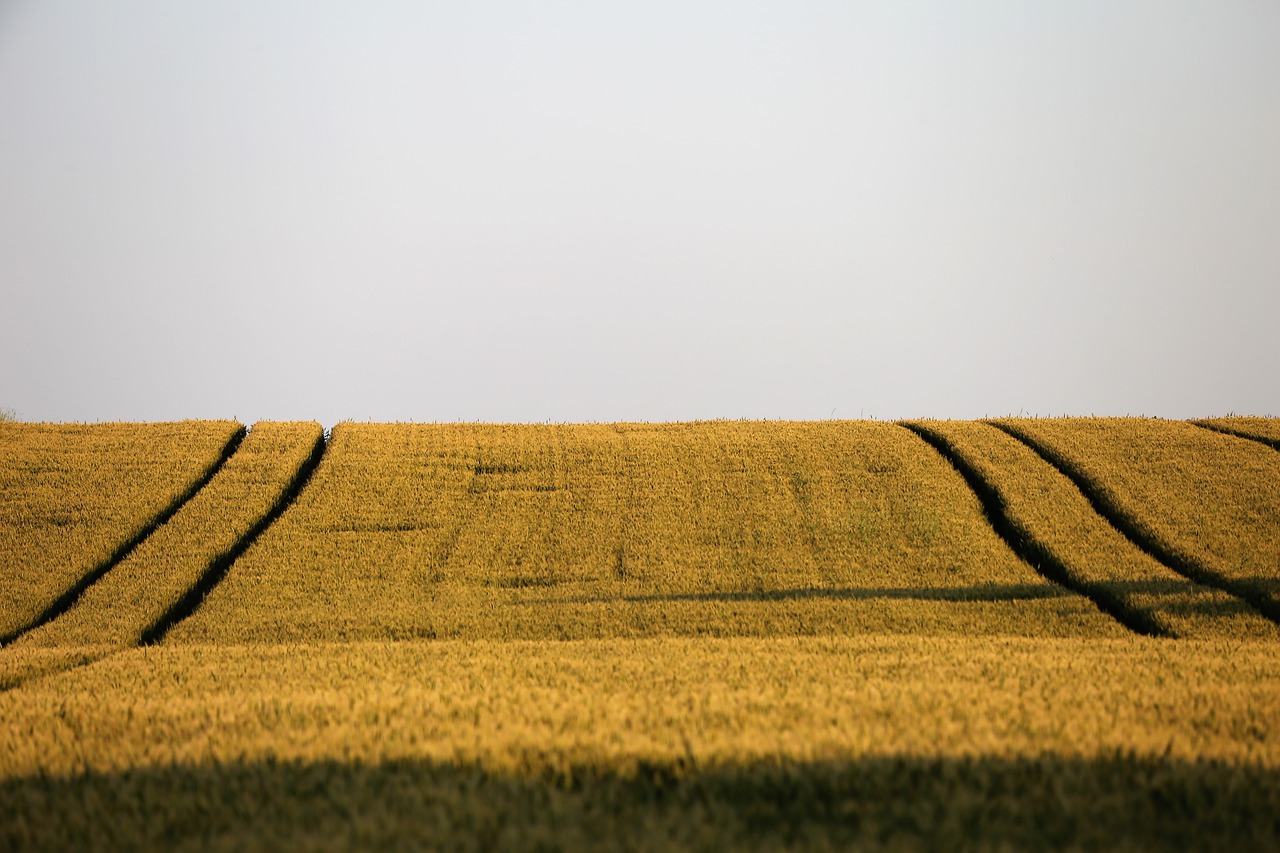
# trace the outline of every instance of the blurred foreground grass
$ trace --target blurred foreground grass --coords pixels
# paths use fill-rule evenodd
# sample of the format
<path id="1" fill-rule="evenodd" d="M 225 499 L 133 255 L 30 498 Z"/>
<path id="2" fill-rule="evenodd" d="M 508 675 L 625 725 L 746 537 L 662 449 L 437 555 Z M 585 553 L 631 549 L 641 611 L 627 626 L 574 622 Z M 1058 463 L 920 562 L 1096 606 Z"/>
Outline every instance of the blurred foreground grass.
<path id="1" fill-rule="evenodd" d="M 415 845 L 471 849 L 586 847 L 624 849 L 885 845 L 896 848 L 1095 847 L 1145 849 L 1261 849 L 1274 840 L 1280 813 L 1280 665 L 1272 644 L 1182 641 L 872 636 L 853 638 L 588 640 L 496 643 L 463 641 L 259 646 L 165 646 L 127 651 L 0 695 L 0 847 L 171 846 L 184 842 L 232 848 Z"/>

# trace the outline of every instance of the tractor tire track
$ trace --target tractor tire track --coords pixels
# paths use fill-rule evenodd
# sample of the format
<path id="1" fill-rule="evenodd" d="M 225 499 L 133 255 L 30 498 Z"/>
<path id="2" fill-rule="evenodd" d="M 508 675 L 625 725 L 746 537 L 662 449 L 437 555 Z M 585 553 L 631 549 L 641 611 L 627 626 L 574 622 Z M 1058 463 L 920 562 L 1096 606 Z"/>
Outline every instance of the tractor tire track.
<path id="1" fill-rule="evenodd" d="M 28 624 L 0 638 L 0 647 L 9 645 L 26 634 L 54 620 L 69 610 L 90 587 L 124 560 L 203 489 L 232 457 L 246 436 L 247 430 L 242 426 L 228 441 L 217 458 L 201 476 L 159 513 L 149 520 L 107 558 L 85 574 Z"/>
<path id="2" fill-rule="evenodd" d="M 1021 559 L 1047 580 L 1086 598 L 1130 631 L 1143 636 L 1168 637 L 1172 634 L 1145 612 L 1133 609 L 1104 585 L 1079 578 L 1047 547 L 1008 512 L 1005 499 L 998 489 L 984 478 L 979 471 L 964 458 L 947 438 L 918 423 L 900 423 L 902 427 L 911 431 L 938 452 L 962 477 L 980 501 L 988 521 L 996 532 Z"/>
<path id="3" fill-rule="evenodd" d="M 1194 582 L 1220 590 L 1243 600 L 1271 621 L 1280 624 L 1280 605 L 1252 587 L 1222 574 L 1165 544 L 1139 523 L 1131 518 L 1106 493 L 1102 488 L 1067 459 L 1031 436 L 1011 425 L 993 420 L 984 421 L 1023 443 L 1074 483 L 1097 512 L 1143 551 L 1172 570 Z"/>
<path id="4" fill-rule="evenodd" d="M 158 644 L 174 626 L 194 613 L 213 589 L 224 579 L 234 562 L 285 512 L 307 485 L 321 461 L 327 446 L 326 436 L 322 433 L 317 439 L 310 455 L 302 462 L 293 478 L 274 505 L 230 548 L 212 559 L 199 578 L 166 612 L 142 633 L 139 645 L 145 646 Z"/>
<path id="5" fill-rule="evenodd" d="M 1266 437 L 1237 430 L 1217 424 L 1201 421 L 1189 421 L 1192 425 L 1224 435 L 1256 442 L 1277 451 L 1280 451 L 1280 439 L 1271 439 Z"/>

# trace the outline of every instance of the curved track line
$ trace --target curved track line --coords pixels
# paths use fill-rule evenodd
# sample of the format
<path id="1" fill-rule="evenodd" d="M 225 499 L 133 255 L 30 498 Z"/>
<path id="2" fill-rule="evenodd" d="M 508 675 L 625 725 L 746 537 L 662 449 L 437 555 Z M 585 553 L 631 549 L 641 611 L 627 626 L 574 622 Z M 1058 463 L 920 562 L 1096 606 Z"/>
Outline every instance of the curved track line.
<path id="1" fill-rule="evenodd" d="M 171 518 L 202 489 L 206 486 L 237 450 L 248 432 L 243 425 L 227 442 L 219 456 L 205 472 L 172 502 L 137 531 L 107 558 L 84 575 L 27 625 L 0 638 L 0 646 L 8 645 L 25 634 L 50 622 L 70 609 L 88 588 L 126 558 L 161 526 Z"/>
<path id="2" fill-rule="evenodd" d="M 1280 440 L 1269 439 L 1264 437 L 1230 429 L 1230 428 L 1215 424 L 1194 420 L 1187 422 L 1193 425 L 1220 434 L 1251 441 L 1261 444 L 1274 450 L 1280 451 Z"/>
<path id="3" fill-rule="evenodd" d="M 327 445 L 323 432 L 317 440 L 310 456 L 302 462 L 292 480 L 269 511 L 229 549 L 214 558 L 193 586 L 156 621 L 142 633 L 139 645 L 154 645 L 162 641 L 164 637 L 175 625 L 195 612 L 210 592 L 224 579 L 233 563 L 249 548 L 258 537 L 278 519 L 304 489 L 320 463 Z"/>
<path id="4" fill-rule="evenodd" d="M 1280 625 L 1280 606 L 1251 587 L 1216 571 L 1193 558 L 1177 553 L 1132 519 L 1095 483 L 1066 459 L 1034 438 L 1008 424 L 992 420 L 983 421 L 999 429 L 1026 445 L 1070 480 L 1079 488 L 1094 509 L 1139 548 L 1167 567 L 1194 582 L 1226 592 L 1243 600 L 1268 619 Z"/>
<path id="5" fill-rule="evenodd" d="M 1005 499 L 997 488 L 986 480 L 955 448 L 948 439 L 918 423 L 900 423 L 930 445 L 956 469 L 978 498 L 989 522 L 996 532 L 1020 558 L 1046 579 L 1086 598 L 1126 628 L 1140 635 L 1169 638 L 1172 634 L 1144 612 L 1135 610 L 1103 585 L 1078 579 L 1056 555 L 1007 512 Z"/>

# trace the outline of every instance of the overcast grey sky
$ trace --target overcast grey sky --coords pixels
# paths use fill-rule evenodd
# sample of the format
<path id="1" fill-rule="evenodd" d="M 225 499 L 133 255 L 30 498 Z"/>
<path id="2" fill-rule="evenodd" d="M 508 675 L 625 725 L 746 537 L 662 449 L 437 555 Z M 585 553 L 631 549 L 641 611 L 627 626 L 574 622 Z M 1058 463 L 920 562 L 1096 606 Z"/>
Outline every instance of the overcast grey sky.
<path id="1" fill-rule="evenodd" d="M 700 418 L 973 417 L 989 414 L 1280 414 L 1280 2 L 1249 2 L 638 2 L 74 2 L 6 0 L 0 6 L 0 405 L 33 420 L 236 418 L 539 421 L 680 420 Z"/>

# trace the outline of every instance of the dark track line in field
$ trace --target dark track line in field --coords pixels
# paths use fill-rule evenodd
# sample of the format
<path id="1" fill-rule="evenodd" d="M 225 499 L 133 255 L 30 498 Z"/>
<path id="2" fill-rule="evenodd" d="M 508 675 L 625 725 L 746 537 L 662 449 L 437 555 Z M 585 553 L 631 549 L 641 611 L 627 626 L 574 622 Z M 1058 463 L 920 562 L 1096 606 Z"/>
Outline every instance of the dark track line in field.
<path id="1" fill-rule="evenodd" d="M 828 588 L 816 587 L 746 591 L 728 591 L 693 593 L 645 594 L 616 596 L 588 595 L 523 599 L 512 605 L 538 605 L 614 603 L 714 602 L 769 602 L 816 599 L 851 600 L 892 600 L 945 601 L 957 603 L 980 602 L 1003 602 L 1067 597 L 1075 593 L 1068 590 L 1036 584 L 1003 585 L 999 584 L 982 584 L 969 587 L 902 587 Z"/>
<path id="2" fill-rule="evenodd" d="M 944 601 L 956 603 L 1029 601 L 1075 596 L 1078 592 L 1055 585 L 1033 584 L 978 584 L 967 587 L 810 587 L 759 590 L 755 591 L 735 590 L 695 593 L 660 593 L 611 596 L 605 595 L 568 595 L 559 597 L 525 598 L 510 602 L 510 606 L 531 606 L 577 604 L 620 603 L 705 602 L 768 602 L 811 599 Z M 1195 586 L 1193 582 L 1179 576 L 1177 580 L 1109 581 L 1106 588 L 1118 592 L 1163 595 L 1178 595 Z"/>
<path id="3" fill-rule="evenodd" d="M 248 432 L 242 426 L 227 442 L 219 456 L 199 478 L 172 502 L 137 531 L 108 557 L 83 576 L 53 602 L 29 624 L 0 638 L 0 646 L 8 645 L 28 633 L 50 622 L 70 609 L 89 587 L 95 583 L 126 558 L 159 528 L 169 520 L 202 489 L 206 486 L 236 452 Z"/>
<path id="4" fill-rule="evenodd" d="M 229 549 L 213 558 L 196 583 L 155 622 L 142 633 L 139 644 L 144 646 L 158 644 L 174 626 L 195 612 L 210 592 L 224 579 L 233 563 L 283 514 L 307 485 L 323 457 L 327 444 L 326 437 L 323 433 L 317 440 L 310 456 L 302 462 L 290 483 L 272 508 Z"/>
<path id="5" fill-rule="evenodd" d="M 1221 574 L 1191 557 L 1177 553 L 1132 519 L 1109 497 L 1101 487 L 1066 459 L 1034 438 L 1011 425 L 992 420 L 983 421 L 1001 430 L 1027 446 L 1074 483 L 1097 512 L 1137 547 L 1165 566 L 1192 581 L 1227 593 L 1243 600 L 1268 619 L 1280 625 L 1280 605 L 1248 585 Z"/>
<path id="6" fill-rule="evenodd" d="M 98 656 L 82 660 L 73 661 L 65 665 L 41 672 L 34 673 L 6 684 L 0 684 L 0 694 L 15 690 L 41 680 L 95 664 L 126 650 L 127 646 L 109 650 Z"/>
<path id="7" fill-rule="evenodd" d="M 1084 597 L 1129 630 L 1144 636 L 1168 637 L 1173 635 L 1146 612 L 1133 609 L 1104 585 L 1080 579 L 1074 575 L 1058 557 L 1007 512 L 1005 500 L 999 489 L 985 479 L 976 468 L 967 461 L 945 437 L 918 423 L 900 423 L 936 450 L 962 477 L 979 499 L 988 521 L 996 532 L 1021 559 L 1047 580 Z"/>
<path id="8" fill-rule="evenodd" d="M 1274 450 L 1280 451 L 1280 440 L 1275 440 L 1234 430 L 1220 425 L 1199 421 L 1189 421 L 1192 425 L 1227 436 L 1248 440 L 1261 444 Z"/>

